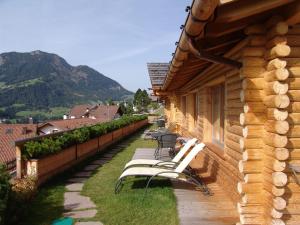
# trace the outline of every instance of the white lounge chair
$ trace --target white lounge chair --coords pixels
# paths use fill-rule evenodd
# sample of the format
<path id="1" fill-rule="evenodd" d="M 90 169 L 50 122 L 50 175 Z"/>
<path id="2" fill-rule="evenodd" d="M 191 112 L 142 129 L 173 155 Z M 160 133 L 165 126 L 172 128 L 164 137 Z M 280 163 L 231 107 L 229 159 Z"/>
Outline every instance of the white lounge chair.
<path id="1" fill-rule="evenodd" d="M 172 168 L 150 167 L 133 167 L 129 168 L 122 173 L 117 182 L 115 188 L 115 193 L 119 193 L 121 189 L 122 185 L 122 183 L 126 177 L 133 176 L 140 176 L 149 177 L 149 179 L 146 186 L 146 192 L 149 185 L 153 178 L 158 176 L 171 179 L 175 179 L 179 180 L 193 184 L 202 189 L 205 193 L 209 194 L 209 189 L 205 188 L 202 182 L 196 179 L 190 175 L 185 173 L 184 172 L 184 171 L 190 163 L 195 156 L 205 147 L 205 144 L 201 143 L 202 144 L 197 144 L 176 168 Z"/>
<path id="2" fill-rule="evenodd" d="M 125 170 L 131 167 L 142 166 L 156 166 L 173 167 L 177 165 L 178 163 L 192 146 L 197 142 L 197 138 L 193 138 L 188 141 L 184 145 L 179 151 L 176 155 L 171 161 L 167 161 L 151 159 L 135 159 L 130 161 L 125 165 L 124 170 Z"/>

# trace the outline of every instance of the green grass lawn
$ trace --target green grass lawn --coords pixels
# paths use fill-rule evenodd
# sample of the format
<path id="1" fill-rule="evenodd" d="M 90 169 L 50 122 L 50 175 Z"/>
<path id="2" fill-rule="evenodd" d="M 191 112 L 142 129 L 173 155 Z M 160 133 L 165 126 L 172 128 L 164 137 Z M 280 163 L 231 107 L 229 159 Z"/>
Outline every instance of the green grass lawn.
<path id="1" fill-rule="evenodd" d="M 176 207 L 176 199 L 169 181 L 162 179 L 158 179 L 153 181 L 144 200 L 144 188 L 147 180 L 143 178 L 130 178 L 125 180 L 123 188 L 119 194 L 114 194 L 114 190 L 115 184 L 126 162 L 132 158 L 136 148 L 156 147 L 155 141 L 147 141 L 140 139 L 141 132 L 120 143 L 127 146 L 108 163 L 98 169 L 93 175 L 85 184 L 82 194 L 90 197 L 92 201 L 96 204 L 98 212 L 96 216 L 93 220 L 102 222 L 106 225 L 175 225 L 179 224 Z M 62 178 L 41 188 L 37 197 L 29 207 L 29 212 L 21 225 L 49 225 L 55 218 L 59 218 L 63 211 L 63 194 L 65 190 L 61 182 Z"/>
<path id="2" fill-rule="evenodd" d="M 176 207 L 176 199 L 169 181 L 160 179 L 153 182 L 149 190 L 144 200 L 144 188 L 146 183 L 146 179 L 139 178 L 139 179 L 134 178 L 125 180 L 123 188 L 119 194 L 114 194 L 114 187 L 117 180 L 120 175 L 125 163 L 129 161 L 134 153 L 136 148 L 143 147 L 155 147 L 156 143 L 152 141 L 146 141 L 138 138 L 140 134 L 128 140 L 128 146 L 120 153 L 114 157 L 110 163 L 106 164 L 97 171 L 86 183 L 84 187 L 83 194 L 90 197 L 94 201 L 97 206 L 98 212 L 95 219 L 98 219 L 106 225 L 157 225 L 164 224 L 173 225 L 178 224 L 178 221 Z"/>

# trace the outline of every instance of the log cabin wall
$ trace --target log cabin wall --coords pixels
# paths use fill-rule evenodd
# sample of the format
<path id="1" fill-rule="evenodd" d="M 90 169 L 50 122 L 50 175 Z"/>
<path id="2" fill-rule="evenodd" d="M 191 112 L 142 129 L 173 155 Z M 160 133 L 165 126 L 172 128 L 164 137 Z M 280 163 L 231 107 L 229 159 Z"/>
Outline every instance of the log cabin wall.
<path id="1" fill-rule="evenodd" d="M 185 85 L 179 93 L 171 100 L 174 104 L 175 116 L 174 120 L 178 132 L 184 136 L 195 137 L 206 143 L 206 149 L 192 163 L 192 167 L 202 176 L 205 181 L 217 181 L 237 205 L 237 209 L 240 215 L 239 224 L 299 224 L 300 214 L 300 189 L 289 166 L 300 164 L 300 48 L 300 24 L 290 27 L 278 16 L 270 18 L 265 24 L 253 25 L 245 29 L 246 38 L 224 56 L 241 61 L 243 65 L 241 70 L 233 69 L 227 66 L 215 64 L 208 68 L 191 82 L 198 85 Z M 212 91 L 215 86 L 223 83 L 225 88 L 224 121 L 224 147 L 212 144 Z"/>
<path id="2" fill-rule="evenodd" d="M 239 162 L 242 158 L 242 154 L 239 141 L 242 136 L 242 127 L 239 121 L 239 115 L 243 110 L 243 105 L 240 100 L 240 93 L 242 89 L 242 80 L 239 75 L 239 70 L 222 65 L 214 65 L 205 72 L 201 74 L 201 78 L 197 83 L 197 87 L 190 89 L 184 90 L 185 94 L 177 95 L 177 99 L 181 100 L 180 108 L 177 108 L 178 113 L 181 117 L 181 123 L 177 124 L 179 128 L 178 130 L 181 135 L 189 137 L 196 137 L 207 144 L 207 148 L 204 151 L 205 154 L 201 154 L 193 161 L 192 166 L 206 181 L 217 181 L 225 190 L 232 199 L 236 203 L 240 200 L 240 196 L 237 190 L 237 183 L 242 180 L 242 175 L 239 171 L 238 166 Z M 212 143 L 212 137 L 211 132 L 212 128 L 211 119 L 211 97 L 213 87 L 223 84 L 225 88 L 224 120 L 225 120 L 224 132 L 225 142 L 223 147 Z M 246 40 L 241 43 L 227 55 L 241 61 L 241 50 L 245 45 Z"/>
<path id="3" fill-rule="evenodd" d="M 286 44 L 290 48 L 290 52 L 288 56 L 282 59 L 282 61 L 286 62 L 286 68 L 288 71 L 289 76 L 286 81 L 289 89 L 287 94 L 290 100 L 290 104 L 287 108 L 288 114 L 287 122 L 289 123 L 289 131 L 287 132 L 288 142 L 286 147 L 289 151 L 287 153 L 280 155 L 286 164 L 284 165 L 286 166 L 283 171 L 287 176 L 287 182 L 284 188 L 285 191 L 282 197 L 286 200 L 286 207 L 281 211 L 282 215 L 282 220 L 287 224 L 300 224 L 300 184 L 296 182 L 296 180 L 292 172 L 289 168 L 290 165 L 300 166 L 300 24 L 290 27 L 286 35 L 279 44 Z M 285 183 L 285 179 L 283 182 Z"/>

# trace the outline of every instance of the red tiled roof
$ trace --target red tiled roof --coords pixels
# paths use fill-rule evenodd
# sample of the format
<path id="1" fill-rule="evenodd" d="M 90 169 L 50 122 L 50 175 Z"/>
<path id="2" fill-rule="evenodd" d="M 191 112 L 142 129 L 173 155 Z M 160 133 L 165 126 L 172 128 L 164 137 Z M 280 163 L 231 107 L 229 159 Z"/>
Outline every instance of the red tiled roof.
<path id="1" fill-rule="evenodd" d="M 108 105 L 110 106 L 104 105 L 94 105 L 96 106 L 88 105 L 76 105 L 78 106 L 74 106 L 70 111 L 70 116 L 74 116 L 76 118 L 81 118 L 82 116 L 87 114 L 87 107 L 89 110 L 88 115 L 91 117 L 95 117 L 96 119 L 105 120 L 110 120 L 114 119 L 115 115 L 119 112 L 119 106 L 115 105 Z"/>
<path id="2" fill-rule="evenodd" d="M 41 128 L 48 124 L 49 124 L 62 130 L 69 130 L 85 126 L 89 126 L 94 124 L 101 123 L 108 121 L 110 120 L 105 119 L 100 119 L 82 118 L 77 118 L 79 119 L 75 119 L 57 120 L 49 121 L 43 124 L 39 125 L 39 128 Z"/>
<path id="3" fill-rule="evenodd" d="M 74 116 L 76 118 L 81 118 L 86 112 L 87 108 L 91 109 L 94 106 L 87 104 L 83 104 L 85 105 L 77 105 L 73 107 L 70 111 L 70 116 Z"/>
<path id="4" fill-rule="evenodd" d="M 16 159 L 14 141 L 20 139 L 32 137 L 36 135 L 37 127 L 35 124 L 0 124 L 0 163 L 7 163 L 12 161 Z M 23 131 L 26 126 L 26 132 Z"/>
<path id="5" fill-rule="evenodd" d="M 101 105 L 94 108 L 95 109 L 90 110 L 89 115 L 98 119 L 105 119 L 110 120 L 114 119 L 115 115 L 118 113 L 119 107 L 120 106 L 113 105 L 109 106 L 103 105 Z"/>

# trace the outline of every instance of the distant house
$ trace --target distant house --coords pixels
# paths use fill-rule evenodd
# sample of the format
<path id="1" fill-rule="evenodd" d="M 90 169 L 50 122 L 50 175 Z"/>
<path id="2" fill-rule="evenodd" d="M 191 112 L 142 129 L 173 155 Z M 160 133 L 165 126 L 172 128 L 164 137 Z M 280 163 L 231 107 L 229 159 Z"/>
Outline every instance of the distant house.
<path id="1" fill-rule="evenodd" d="M 15 167 L 15 163 L 16 159 L 14 141 L 18 140 L 19 139 L 23 139 L 35 136 L 37 135 L 37 125 L 31 124 L 0 124 L 0 163 L 6 164 L 9 170 L 13 169 Z"/>
<path id="2" fill-rule="evenodd" d="M 94 124 L 101 123 L 108 121 L 109 120 L 103 119 L 81 118 L 77 118 L 79 119 L 71 119 L 59 120 L 49 121 L 39 125 L 38 128 L 38 134 L 41 135 L 48 134 L 56 132 L 71 130 L 77 128 L 79 128 L 85 126 L 89 126 Z"/>
<path id="3" fill-rule="evenodd" d="M 110 106 L 104 105 L 76 105 L 70 110 L 69 117 L 70 119 L 79 118 L 88 118 L 104 120 L 109 121 L 118 118 L 123 115 L 123 113 L 119 106 L 115 105 L 108 105 Z"/>

